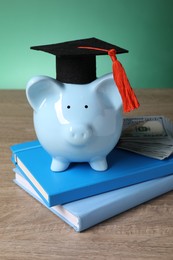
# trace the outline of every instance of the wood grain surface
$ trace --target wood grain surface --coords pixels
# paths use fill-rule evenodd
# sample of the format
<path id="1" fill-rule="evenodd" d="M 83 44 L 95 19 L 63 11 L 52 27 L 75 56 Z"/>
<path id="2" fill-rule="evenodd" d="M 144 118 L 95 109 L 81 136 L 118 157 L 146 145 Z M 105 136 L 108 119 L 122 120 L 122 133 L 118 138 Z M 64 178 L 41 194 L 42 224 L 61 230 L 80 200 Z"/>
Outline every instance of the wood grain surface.
<path id="1" fill-rule="evenodd" d="M 9 147 L 14 144 L 35 139 L 36 138 L 33 126 L 32 117 L 32 110 L 27 103 L 24 90 L 1 90 L 0 93 L 0 259 L 3 260 L 44 260 L 64 259 L 69 260 L 84 259 L 107 259 L 138 260 L 142 259 L 169 260 L 173 260 L 173 192 L 170 192 L 158 198 L 125 212 L 81 233 L 77 233 L 60 219 L 14 184 L 13 181 L 14 174 L 12 170 L 13 166 L 10 160 L 11 154 Z M 168 89 L 137 89 L 136 92 L 141 105 L 139 109 L 128 114 L 128 116 L 145 115 L 163 115 L 168 117 L 173 120 L 173 88 Z"/>

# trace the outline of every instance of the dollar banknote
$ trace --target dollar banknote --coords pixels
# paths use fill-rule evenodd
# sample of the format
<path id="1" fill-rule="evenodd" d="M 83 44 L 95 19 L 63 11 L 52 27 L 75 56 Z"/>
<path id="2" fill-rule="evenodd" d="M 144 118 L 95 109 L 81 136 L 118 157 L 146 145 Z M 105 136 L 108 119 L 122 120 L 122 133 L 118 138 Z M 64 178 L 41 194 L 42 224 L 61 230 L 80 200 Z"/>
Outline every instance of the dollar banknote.
<path id="1" fill-rule="evenodd" d="M 173 152 L 173 122 L 167 118 L 163 116 L 142 116 L 144 117 L 124 118 L 123 125 L 122 133 L 119 141 L 117 145 L 118 148 L 124 149 L 153 158 L 162 160 L 170 156 Z"/>

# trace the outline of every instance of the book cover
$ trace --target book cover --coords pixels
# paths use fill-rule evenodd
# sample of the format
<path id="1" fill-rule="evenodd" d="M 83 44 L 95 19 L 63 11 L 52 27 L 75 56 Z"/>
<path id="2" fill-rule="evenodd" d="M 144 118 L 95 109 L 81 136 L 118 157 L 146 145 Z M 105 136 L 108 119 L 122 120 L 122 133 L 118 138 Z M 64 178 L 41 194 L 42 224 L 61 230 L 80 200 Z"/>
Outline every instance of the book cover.
<path id="1" fill-rule="evenodd" d="M 73 202 L 62 205 L 52 206 L 54 207 L 48 207 L 32 187 L 19 170 L 16 167 L 15 172 L 15 177 L 14 182 L 18 185 L 37 200 L 68 224 L 76 230 L 74 231 L 80 232 L 121 213 L 130 209 L 136 206 L 152 199 L 172 190 L 173 190 L 173 175 L 171 175 L 153 180 L 148 181 L 123 188 L 90 197 Z"/>
<path id="2" fill-rule="evenodd" d="M 120 149 L 115 149 L 108 155 L 107 159 L 109 167 L 107 171 L 101 172 L 94 171 L 87 163 L 74 163 L 70 165 L 69 169 L 63 172 L 52 172 L 50 169 L 51 158 L 47 152 L 41 146 L 38 141 L 32 141 L 21 144 L 13 145 L 11 148 L 13 154 L 12 158 L 15 163 L 22 171 L 26 178 L 48 206 L 52 206 L 66 203 L 85 198 L 91 196 L 117 189 L 142 182 L 166 176 L 171 174 L 173 170 L 173 157 L 171 157 L 162 161 L 150 158 Z"/>

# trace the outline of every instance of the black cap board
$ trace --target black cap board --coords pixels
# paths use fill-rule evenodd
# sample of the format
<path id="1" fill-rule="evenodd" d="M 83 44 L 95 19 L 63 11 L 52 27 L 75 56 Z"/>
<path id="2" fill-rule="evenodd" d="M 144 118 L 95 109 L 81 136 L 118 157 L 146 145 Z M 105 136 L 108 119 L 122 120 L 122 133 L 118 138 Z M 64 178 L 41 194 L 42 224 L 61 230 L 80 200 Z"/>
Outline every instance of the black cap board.
<path id="1" fill-rule="evenodd" d="M 127 53 L 127 50 L 117 46 L 95 38 L 86 38 L 88 39 L 83 39 L 71 41 L 60 43 L 30 47 L 34 50 L 43 51 L 52 54 L 56 56 L 56 79 L 60 81 L 65 83 L 80 84 L 86 84 L 91 82 L 96 79 L 96 55 L 107 55 L 109 54 L 103 50 L 109 50 L 114 49 L 116 52 L 116 54 Z M 85 46 L 93 47 L 88 49 Z"/>

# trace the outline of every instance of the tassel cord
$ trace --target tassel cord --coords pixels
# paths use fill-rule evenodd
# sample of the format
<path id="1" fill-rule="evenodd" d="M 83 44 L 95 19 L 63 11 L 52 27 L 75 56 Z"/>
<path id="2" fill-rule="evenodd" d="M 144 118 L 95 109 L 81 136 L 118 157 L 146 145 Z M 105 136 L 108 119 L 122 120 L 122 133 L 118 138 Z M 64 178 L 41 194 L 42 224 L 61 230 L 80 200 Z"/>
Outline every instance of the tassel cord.
<path id="1" fill-rule="evenodd" d="M 105 49 L 87 46 L 81 46 L 77 48 L 85 49 L 94 50 L 100 51 L 107 52 L 110 57 L 112 61 L 112 68 L 114 80 L 117 86 L 122 99 L 123 104 L 123 108 L 124 112 L 129 112 L 139 107 L 139 103 L 135 94 L 132 88 L 128 79 L 125 71 L 122 65 L 117 59 L 116 54 L 116 50 L 114 49 L 107 50 Z"/>

